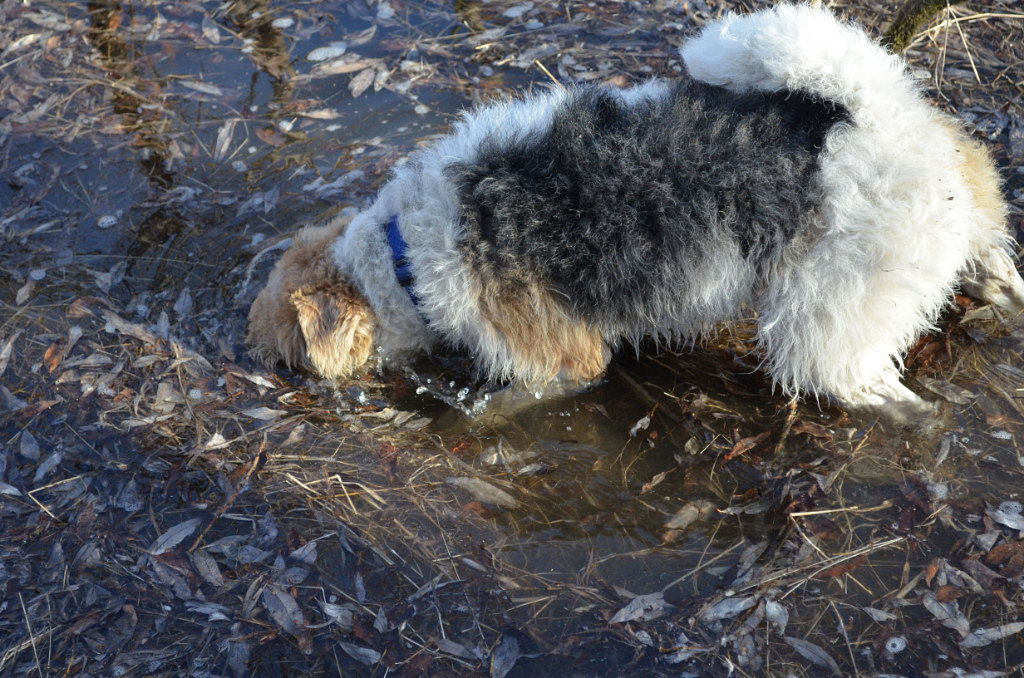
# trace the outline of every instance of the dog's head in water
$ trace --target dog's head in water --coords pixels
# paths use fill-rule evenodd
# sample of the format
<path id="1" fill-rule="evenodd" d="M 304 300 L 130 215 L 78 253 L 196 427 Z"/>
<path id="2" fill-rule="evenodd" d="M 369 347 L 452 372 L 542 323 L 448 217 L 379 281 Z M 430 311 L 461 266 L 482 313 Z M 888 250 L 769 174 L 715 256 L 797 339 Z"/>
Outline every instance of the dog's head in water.
<path id="1" fill-rule="evenodd" d="M 293 368 L 302 368 L 327 378 L 347 377 L 368 360 L 373 350 L 376 318 L 369 304 L 346 275 L 339 271 L 330 254 L 332 244 L 347 225 L 342 221 L 326 226 L 305 228 L 297 233 L 292 244 L 272 270 L 267 284 L 254 301 L 250 310 L 247 340 L 254 358 L 269 366 L 280 361 Z"/>

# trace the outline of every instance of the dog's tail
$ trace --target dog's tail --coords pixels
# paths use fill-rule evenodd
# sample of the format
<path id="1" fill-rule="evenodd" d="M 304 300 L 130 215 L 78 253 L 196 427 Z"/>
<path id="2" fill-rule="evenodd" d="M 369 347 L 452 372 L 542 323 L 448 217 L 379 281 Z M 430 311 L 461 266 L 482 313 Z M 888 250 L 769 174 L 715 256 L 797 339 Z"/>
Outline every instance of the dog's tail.
<path id="1" fill-rule="evenodd" d="M 737 92 L 800 91 L 841 104 L 861 123 L 866 115 L 883 121 L 919 96 L 900 59 L 875 43 L 859 29 L 838 19 L 830 11 L 800 4 L 784 4 L 744 16 L 732 14 L 710 25 L 680 50 L 690 75 L 696 79 Z"/>

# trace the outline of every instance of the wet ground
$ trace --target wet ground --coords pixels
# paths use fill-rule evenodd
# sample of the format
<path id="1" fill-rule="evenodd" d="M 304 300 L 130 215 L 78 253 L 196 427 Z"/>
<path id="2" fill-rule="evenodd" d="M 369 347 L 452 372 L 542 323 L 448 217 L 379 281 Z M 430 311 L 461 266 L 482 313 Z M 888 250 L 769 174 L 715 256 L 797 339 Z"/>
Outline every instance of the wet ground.
<path id="1" fill-rule="evenodd" d="M 677 353 L 653 346 L 618 357 L 605 380 L 582 393 L 464 415 L 481 396 L 462 356 L 436 356 L 405 375 L 369 372 L 350 382 L 326 383 L 253 364 L 242 345 L 246 308 L 296 225 L 367 205 L 391 165 L 444 129 L 458 109 L 522 89 L 583 81 L 625 84 L 679 72 L 674 48 L 720 12 L 758 3 L 332 2 L 53 2 L 0 4 L 0 675 L 703 675 L 1000 675 L 1024 668 L 1024 547 L 1020 489 L 1024 472 L 1024 328 L 960 297 L 940 327 L 908 356 L 912 387 L 943 405 L 933 425 L 922 431 L 893 430 L 815 403 L 790 405 L 758 373 L 747 326 L 728 327 L 705 348 Z M 1009 0 L 962 7 L 920 37 L 908 55 L 937 104 L 960 115 L 997 155 L 1020 238 L 1024 202 L 1024 18 Z M 892 3 L 836 7 L 878 32 L 892 16 Z"/>

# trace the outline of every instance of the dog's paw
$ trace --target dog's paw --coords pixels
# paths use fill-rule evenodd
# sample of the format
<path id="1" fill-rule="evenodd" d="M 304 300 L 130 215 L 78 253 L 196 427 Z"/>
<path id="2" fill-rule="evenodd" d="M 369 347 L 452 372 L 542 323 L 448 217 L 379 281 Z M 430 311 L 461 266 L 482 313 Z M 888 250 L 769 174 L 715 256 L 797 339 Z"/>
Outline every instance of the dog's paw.
<path id="1" fill-rule="evenodd" d="M 975 270 L 963 279 L 962 287 L 968 295 L 986 301 L 1012 317 L 1024 316 L 1024 280 L 1014 266 L 1008 254 L 1000 250 L 992 249 L 975 263 Z"/>
<path id="2" fill-rule="evenodd" d="M 852 413 L 863 414 L 879 419 L 888 424 L 899 427 L 926 428 L 934 425 L 939 420 L 941 404 L 925 400 L 897 381 L 880 380 L 870 386 L 858 390 L 853 394 L 840 398 L 841 404 Z"/>
<path id="3" fill-rule="evenodd" d="M 932 402 L 924 400 L 918 397 L 913 401 L 896 401 L 872 408 L 872 412 L 885 423 L 900 428 L 909 428 L 921 432 L 938 426 L 941 422 L 941 402 Z"/>

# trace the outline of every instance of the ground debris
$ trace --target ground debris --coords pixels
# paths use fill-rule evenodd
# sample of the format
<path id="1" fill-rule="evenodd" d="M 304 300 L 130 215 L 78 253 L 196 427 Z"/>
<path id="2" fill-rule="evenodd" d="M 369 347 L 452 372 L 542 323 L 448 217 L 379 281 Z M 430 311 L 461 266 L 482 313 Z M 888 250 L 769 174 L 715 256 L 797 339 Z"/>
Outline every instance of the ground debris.
<path id="1" fill-rule="evenodd" d="M 609 620 L 608 624 L 619 624 L 632 621 L 648 621 L 662 617 L 671 606 L 667 604 L 662 593 L 655 593 L 635 597 Z"/>
<path id="2" fill-rule="evenodd" d="M 246 308 L 296 225 L 364 208 L 388 172 L 470 104 L 506 98 L 518 88 L 600 83 L 627 85 L 683 72 L 676 48 L 702 24 L 741 2 L 423 3 L 280 1 L 269 12 L 246 3 L 77 2 L 0 3 L 0 310 L 0 589 L 0 675 L 193 675 L 667 675 L 876 675 L 986 676 L 1024 665 L 1024 553 L 1019 492 L 1024 434 L 1020 329 L 998 330 L 993 311 L 956 298 L 960 313 L 912 351 L 912 381 L 945 401 L 942 441 L 895 434 L 819 403 L 785 405 L 757 373 L 753 331 L 739 321 L 703 350 L 677 356 L 661 346 L 615 360 L 625 374 L 558 401 L 532 402 L 527 414 L 452 421 L 455 409 L 477 416 L 490 394 L 456 369 L 462 357 L 445 355 L 428 383 L 366 374 L 336 386 L 251 361 L 244 346 Z M 957 114 L 997 155 L 1018 237 L 1024 212 L 1024 96 L 1010 66 L 1021 63 L 1024 19 L 1011 0 L 992 0 L 982 13 L 955 6 L 915 39 L 907 58 L 930 76 L 927 95 Z M 894 4 L 878 1 L 836 7 L 874 30 L 884 26 Z"/>
<path id="3" fill-rule="evenodd" d="M 446 482 L 469 492 L 480 502 L 503 508 L 517 508 L 520 503 L 517 499 L 507 492 L 479 478 L 461 477 L 449 477 Z"/>
<path id="4" fill-rule="evenodd" d="M 160 535 L 153 544 L 149 547 L 148 552 L 154 556 L 160 555 L 175 547 L 194 532 L 201 522 L 200 519 L 191 519 L 182 522 L 170 528 Z"/>

